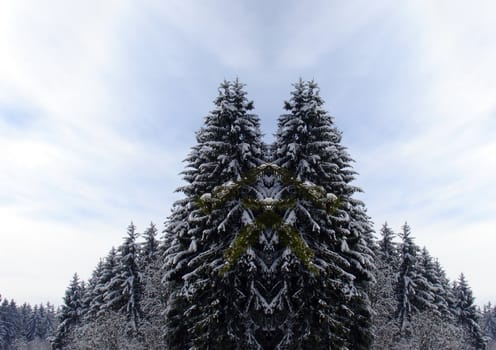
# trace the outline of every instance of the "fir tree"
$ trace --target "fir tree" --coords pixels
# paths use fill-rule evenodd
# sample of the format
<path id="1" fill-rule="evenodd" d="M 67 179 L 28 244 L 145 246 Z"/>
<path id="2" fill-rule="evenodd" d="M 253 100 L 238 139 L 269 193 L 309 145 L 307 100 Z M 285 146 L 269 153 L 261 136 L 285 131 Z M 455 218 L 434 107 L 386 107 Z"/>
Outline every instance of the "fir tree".
<path id="1" fill-rule="evenodd" d="M 56 315 L 54 306 L 51 303 L 47 302 L 45 306 L 46 314 L 46 318 L 42 321 L 44 326 L 43 326 L 46 331 L 45 335 L 46 334 L 44 339 L 49 339 L 52 335 L 54 332 L 56 325 Z"/>
<path id="2" fill-rule="evenodd" d="M 394 239 L 396 235 L 386 222 L 383 225 L 380 231 L 381 237 L 378 243 L 379 248 L 379 252 L 378 256 L 384 264 L 384 265 L 388 265 L 394 267 L 392 268 L 397 268 L 398 258 L 398 254 L 397 245 Z"/>
<path id="3" fill-rule="evenodd" d="M 150 225 L 143 234 L 144 242 L 142 243 L 141 254 L 142 265 L 143 269 L 147 266 L 151 264 L 157 259 L 159 250 L 159 242 L 156 237 L 157 235 L 157 228 L 153 222 L 151 222 Z"/>
<path id="4" fill-rule="evenodd" d="M 399 325 L 400 333 L 411 330 L 408 329 L 412 315 L 419 312 L 427 309 L 431 306 L 433 301 L 428 282 L 422 275 L 419 269 L 418 257 L 419 247 L 415 244 L 411 235 L 411 230 L 406 222 L 402 228 L 402 232 L 400 235 L 402 242 L 400 246 L 400 265 L 398 273 L 397 286 L 398 307 L 397 312 L 397 316 Z"/>
<path id="5" fill-rule="evenodd" d="M 419 259 L 419 265 L 420 273 L 424 278 L 424 284 L 419 286 L 423 291 L 425 297 L 430 303 L 427 307 L 431 310 L 429 311 L 440 317 L 448 314 L 449 307 L 446 299 L 447 293 L 444 288 L 442 278 L 438 273 L 434 261 L 431 256 L 426 247 L 424 247 L 421 251 Z"/>
<path id="6" fill-rule="evenodd" d="M 90 302 L 90 306 L 89 310 L 88 315 L 96 315 L 97 317 L 102 315 L 109 311 L 106 307 L 105 300 L 105 293 L 107 292 L 110 282 L 114 276 L 114 272 L 116 271 L 117 262 L 117 253 L 116 248 L 112 247 L 104 261 L 102 265 L 102 270 L 99 276 L 96 284 L 94 289 L 93 298 Z"/>
<path id="7" fill-rule="evenodd" d="M 38 307 L 38 316 L 37 314 L 38 323 L 36 329 L 36 337 L 40 339 L 44 339 L 48 336 L 47 317 L 47 311 L 44 305 L 41 303 Z"/>
<path id="8" fill-rule="evenodd" d="M 19 338 L 24 341 L 28 341 L 28 326 L 31 315 L 33 311 L 31 305 L 24 303 L 20 308 L 19 316 L 20 318 L 19 325 L 20 323 L 18 335 L 19 333 Z M 53 328 L 52 331 L 53 333 Z"/>
<path id="9" fill-rule="evenodd" d="M 198 199 L 213 192 L 215 187 L 239 180 L 243 174 L 262 163 L 260 132 L 258 117 L 248 112 L 254 107 L 247 99 L 241 83 L 237 81 L 222 83 L 215 101 L 215 108 L 205 119 L 205 125 L 197 134 L 197 143 L 186 160 L 188 164 L 183 174 L 187 184 L 178 190 L 185 194 L 185 198 L 177 202 L 166 228 L 166 287 L 169 293 L 167 313 L 166 334 L 169 349 L 201 348 L 224 349 L 250 349 L 255 326 L 243 308 L 251 297 L 250 282 L 251 271 L 248 255 L 231 270 L 222 276 L 218 273 L 225 263 L 223 254 L 242 227 L 242 218 L 250 221 L 250 215 L 235 197 L 223 207 L 205 213 L 198 204 Z"/>
<path id="10" fill-rule="evenodd" d="M 467 282 L 463 273 L 461 273 L 454 288 L 455 300 L 455 307 L 458 323 L 466 329 L 471 338 L 471 342 L 476 349 L 485 349 L 485 342 L 479 324 L 479 315 L 476 307 L 474 303 L 474 298 L 472 294 L 472 291 Z"/>
<path id="11" fill-rule="evenodd" d="M 74 274 L 70 284 L 65 294 L 64 300 L 59 317 L 59 323 L 52 344 L 52 348 L 55 350 L 63 349 L 66 343 L 68 337 L 72 329 L 74 329 L 80 322 L 81 317 L 82 295 L 82 289 L 78 274 Z"/>
<path id="12" fill-rule="evenodd" d="M 31 314 L 28 321 L 27 326 L 26 338 L 28 342 L 34 341 L 36 338 L 38 334 L 38 330 L 40 326 L 40 320 L 39 309 L 38 305 L 35 305 Z"/>
<path id="13" fill-rule="evenodd" d="M 369 294 L 374 312 L 373 318 L 373 322 L 375 333 L 374 349 L 382 349 L 386 348 L 392 344 L 396 335 L 395 325 L 396 321 L 394 315 L 397 309 L 398 300 L 395 289 L 396 285 L 396 274 L 399 268 L 399 255 L 397 243 L 393 241 L 396 235 L 388 225 L 384 223 L 380 231 L 381 238 L 378 241 L 377 248 L 376 261 L 375 282 L 372 287 Z"/>
<path id="14" fill-rule="evenodd" d="M 337 199 L 339 206 L 332 215 L 304 200 L 298 200 L 296 208 L 288 209 L 285 215 L 286 222 L 294 226 L 308 246 L 312 249 L 315 255 L 314 263 L 320 274 L 316 276 L 305 268 L 292 254 L 285 253 L 283 268 L 284 294 L 289 306 L 284 323 L 285 335 L 279 346 L 284 347 L 298 347 L 320 349 L 339 348 L 368 349 L 372 339 L 370 319 L 370 307 L 367 295 L 367 282 L 373 279 L 373 242 L 371 225 L 362 203 L 352 196 L 361 189 L 351 185 L 355 174 L 351 167 L 352 160 L 341 143 L 341 134 L 334 125 L 332 117 L 322 108 L 323 102 L 316 83 L 299 81 L 294 87 L 290 101 L 284 103 L 288 114 L 280 116 L 275 147 L 274 162 L 293 174 L 297 180 L 321 187 Z M 294 189 L 288 187 L 284 189 L 288 197 Z"/>
<path id="15" fill-rule="evenodd" d="M 140 302 L 142 297 L 142 275 L 138 265 L 139 257 L 139 247 L 136 241 L 138 234 L 132 222 L 128 227 L 126 236 L 123 243 L 119 248 L 119 254 L 118 263 L 115 265 L 112 278 L 106 286 L 106 290 L 104 294 L 105 305 L 105 309 L 115 311 L 122 312 L 127 318 L 129 322 L 130 330 L 135 333 L 137 332 L 142 315 Z"/>
<path id="16" fill-rule="evenodd" d="M 439 295 L 446 303 L 446 309 L 444 309 L 444 304 L 440 309 L 443 319 L 448 322 L 452 322 L 456 318 L 455 303 L 455 298 L 453 290 L 449 280 L 446 275 L 446 274 L 439 261 L 436 259 L 434 262 L 434 268 L 437 281 L 439 281 L 441 288 L 439 291 Z"/>
<path id="17" fill-rule="evenodd" d="M 98 286 L 103 270 L 104 262 L 100 260 L 93 272 L 87 284 L 82 297 L 82 313 L 83 317 L 87 320 L 94 319 L 97 312 L 97 308 L 92 308 L 92 303 L 99 299 L 99 293 Z"/>
<path id="18" fill-rule="evenodd" d="M 482 316 L 480 321 L 481 329 L 486 337 L 490 338 L 494 342 L 496 339 L 496 307 L 493 307 L 490 302 L 483 306 Z"/>
<path id="19" fill-rule="evenodd" d="M 9 301 L 5 298 L 0 305 L 0 349 L 10 349 L 14 342 L 16 335 L 16 329 L 14 321 L 15 317 L 12 312 Z M 1 295 L 0 300 L 1 302 Z"/>
<path id="20" fill-rule="evenodd" d="M 165 298 L 166 292 L 164 292 L 161 282 L 163 277 L 163 272 L 161 268 L 162 262 L 160 258 L 163 253 L 161 243 L 157 238 L 157 230 L 153 221 L 143 234 L 144 240 L 141 246 L 140 265 L 143 277 L 143 285 L 142 310 L 144 317 L 142 330 L 147 338 L 153 337 L 155 339 L 152 342 L 158 343 L 157 336 L 161 333 L 160 329 L 166 302 Z"/>

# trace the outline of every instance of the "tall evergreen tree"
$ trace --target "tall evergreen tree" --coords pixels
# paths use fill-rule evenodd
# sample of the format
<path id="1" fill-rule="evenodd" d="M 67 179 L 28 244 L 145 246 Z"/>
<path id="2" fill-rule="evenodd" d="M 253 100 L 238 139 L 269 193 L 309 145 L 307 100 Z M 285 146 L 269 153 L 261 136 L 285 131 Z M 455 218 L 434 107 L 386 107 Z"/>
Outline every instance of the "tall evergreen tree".
<path id="1" fill-rule="evenodd" d="M 56 314 L 54 306 L 51 303 L 47 302 L 45 306 L 46 313 L 46 317 L 43 323 L 46 330 L 46 337 L 43 339 L 49 339 L 53 334 L 56 328 L 57 322 L 56 318 Z"/>
<path id="2" fill-rule="evenodd" d="M 38 316 L 37 314 L 38 323 L 36 329 L 36 337 L 39 339 L 44 339 L 48 336 L 47 317 L 47 311 L 44 305 L 41 303 L 38 307 Z"/>
<path id="3" fill-rule="evenodd" d="M 485 335 L 485 336 L 490 338 L 494 342 L 496 339 L 496 307 L 493 307 L 490 302 L 483 307 L 482 315 L 480 325 L 481 323 L 481 329 Z"/>
<path id="4" fill-rule="evenodd" d="M 102 265 L 102 270 L 100 274 L 97 282 L 94 289 L 94 294 L 93 298 L 90 302 L 89 315 L 96 315 L 97 317 L 102 315 L 109 311 L 106 307 L 105 298 L 105 293 L 107 292 L 110 282 L 114 276 L 114 272 L 116 271 L 117 262 L 117 253 L 116 248 L 112 247 L 105 259 Z"/>
<path id="5" fill-rule="evenodd" d="M 14 316 L 10 307 L 10 302 L 5 298 L 0 305 L 0 349 L 11 349 L 16 336 L 16 330 L 14 320 Z M 1 295 L 0 300 L 1 302 Z"/>
<path id="6" fill-rule="evenodd" d="M 398 273 L 397 286 L 398 307 L 397 312 L 397 316 L 399 325 L 400 333 L 408 332 L 412 315 L 419 312 L 427 309 L 431 306 L 433 302 L 428 282 L 422 275 L 419 269 L 418 254 L 420 249 L 414 242 L 409 225 L 405 223 L 402 228 L 402 232 L 400 236 L 402 240 L 400 247 L 400 265 Z"/>
<path id="7" fill-rule="evenodd" d="M 446 300 L 447 294 L 444 288 L 442 278 L 438 273 L 434 261 L 431 256 L 426 247 L 423 247 L 419 259 L 419 267 L 420 273 L 424 278 L 423 280 L 424 284 L 419 286 L 425 294 L 426 299 L 430 301 L 430 306 L 429 304 L 430 311 L 440 317 L 448 314 L 449 307 L 448 306 L 448 301 Z"/>
<path id="8" fill-rule="evenodd" d="M 19 332 L 18 332 L 20 339 L 24 341 L 28 341 L 28 326 L 31 315 L 33 311 L 31 305 L 24 303 L 20 308 L 20 321 Z"/>
<path id="9" fill-rule="evenodd" d="M 140 268 L 142 272 L 143 280 L 143 293 L 141 307 L 143 313 L 143 317 L 141 330 L 145 338 L 154 339 L 149 342 L 156 343 L 163 342 L 161 335 L 162 321 L 164 318 L 164 311 L 166 303 L 166 298 L 167 292 L 165 292 L 161 282 L 162 282 L 164 272 L 161 268 L 163 263 L 161 257 L 163 255 L 162 242 L 157 239 L 157 228 L 152 221 L 143 234 L 144 240 L 141 246 L 140 263 Z M 160 337 L 160 342 L 155 338 Z"/>
<path id="10" fill-rule="evenodd" d="M 453 290 L 450 281 L 447 276 L 438 259 L 434 259 L 434 267 L 436 278 L 439 282 L 441 288 L 439 292 L 440 297 L 442 297 L 446 303 L 447 309 L 443 309 L 443 307 L 440 309 L 443 319 L 447 321 L 452 322 L 454 318 L 456 318 L 455 304 L 456 302 Z"/>
<path id="11" fill-rule="evenodd" d="M 380 231 L 381 238 L 378 243 L 379 249 L 379 257 L 383 263 L 397 269 L 398 257 L 398 250 L 396 242 L 393 241 L 396 235 L 392 229 L 388 225 L 386 221 L 383 225 Z"/>
<path id="12" fill-rule="evenodd" d="M 39 306 L 35 305 L 31 314 L 28 320 L 27 327 L 26 338 L 28 342 L 34 341 L 37 337 L 40 324 Z"/>
<path id="13" fill-rule="evenodd" d="M 474 298 L 472 294 L 472 291 L 467 282 L 463 273 L 461 273 L 454 288 L 455 300 L 455 307 L 458 323 L 464 327 L 470 335 L 472 343 L 476 349 L 485 349 L 485 343 L 483 335 L 479 325 L 479 315 L 476 307 L 474 303 Z"/>
<path id="14" fill-rule="evenodd" d="M 64 301 L 59 316 L 59 324 L 55 333 L 52 344 L 52 348 L 55 350 L 63 349 L 71 330 L 79 324 L 81 319 L 82 293 L 81 283 L 77 274 L 75 273 L 65 294 Z"/>
<path id="15" fill-rule="evenodd" d="M 222 276 L 218 273 L 225 263 L 223 255 L 242 227 L 242 218 L 249 220 L 250 216 L 235 197 L 223 207 L 206 214 L 198 204 L 198 198 L 211 194 L 216 187 L 237 181 L 247 172 L 263 162 L 261 152 L 262 145 L 258 117 L 250 113 L 254 106 L 246 97 L 242 84 L 237 80 L 233 82 L 224 81 L 219 88 L 219 94 L 215 101 L 215 109 L 206 116 L 204 126 L 197 134 L 197 143 L 186 160 L 188 164 L 183 174 L 187 185 L 177 190 L 185 193 L 185 198 L 177 202 L 167 224 L 166 231 L 166 287 L 170 293 L 167 312 L 166 335 L 169 349 L 197 348 L 202 349 L 250 349 L 254 325 L 250 323 L 243 307 L 250 299 L 251 293 L 248 282 L 250 271 L 249 257 Z"/>
<path id="16" fill-rule="evenodd" d="M 330 215 L 323 209 L 306 200 L 298 199 L 296 208 L 289 208 L 285 215 L 286 222 L 294 227 L 315 254 L 315 266 L 321 273 L 317 276 L 306 269 L 291 254 L 287 255 L 284 272 L 285 297 L 290 308 L 284 323 L 286 335 L 279 346 L 324 349 L 330 348 L 341 349 L 347 348 L 368 349 L 371 342 L 370 306 L 366 291 L 368 281 L 373 280 L 373 242 L 371 225 L 362 202 L 352 197 L 360 189 L 350 184 L 356 175 L 351 166 L 352 161 L 341 141 L 341 133 L 334 125 L 333 119 L 322 107 L 324 102 L 320 96 L 317 84 L 300 80 L 294 87 L 290 100 L 285 103 L 286 114 L 279 118 L 274 158 L 275 163 L 288 170 L 298 180 L 311 185 L 318 185 L 337 200 L 337 209 Z M 286 195 L 291 196 L 294 189 L 286 187 Z"/>
<path id="17" fill-rule="evenodd" d="M 396 235 L 386 222 L 384 223 L 380 231 L 381 238 L 377 242 L 378 247 L 376 257 L 376 261 L 375 282 L 372 287 L 369 294 L 374 311 L 373 318 L 373 322 L 375 333 L 374 349 L 382 349 L 391 345 L 396 334 L 395 328 L 396 322 L 394 315 L 397 309 L 397 300 L 395 288 L 396 286 L 396 274 L 399 268 L 399 258 L 398 245 L 394 240 Z"/>
<path id="18" fill-rule="evenodd" d="M 94 307 L 92 310 L 92 303 L 98 299 L 99 295 L 98 284 L 101 278 L 104 263 L 101 259 L 93 271 L 91 276 L 87 284 L 82 297 L 82 316 L 87 320 L 93 319 L 96 315 L 97 311 Z"/>
<path id="19" fill-rule="evenodd" d="M 482 315 L 480 321 L 480 326 L 482 331 L 486 337 L 490 339 L 495 344 L 496 336 L 496 307 L 490 304 L 492 303 L 488 303 L 482 307 Z"/>
<path id="20" fill-rule="evenodd" d="M 142 266 L 144 268 L 149 265 L 157 259 L 159 250 L 159 246 L 160 242 L 156 239 L 157 233 L 157 229 L 154 223 L 152 221 L 149 226 L 143 234 L 144 240 L 142 244 L 141 253 Z"/>
<path id="21" fill-rule="evenodd" d="M 119 248 L 119 255 L 118 262 L 114 269 L 112 278 L 106 286 L 104 297 L 106 309 L 121 312 L 125 314 L 129 322 L 131 332 L 137 332 L 142 315 L 140 302 L 141 302 L 143 292 L 142 279 L 142 275 L 138 265 L 139 257 L 139 246 L 136 241 L 138 234 L 133 222 L 128 227 L 126 236 L 123 243 Z"/>

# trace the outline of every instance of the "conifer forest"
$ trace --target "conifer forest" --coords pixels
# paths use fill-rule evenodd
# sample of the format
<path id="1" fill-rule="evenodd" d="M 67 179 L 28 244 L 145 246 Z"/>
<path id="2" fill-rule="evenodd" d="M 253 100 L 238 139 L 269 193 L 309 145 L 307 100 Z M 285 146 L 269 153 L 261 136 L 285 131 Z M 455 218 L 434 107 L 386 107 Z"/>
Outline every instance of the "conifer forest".
<path id="1" fill-rule="evenodd" d="M 128 349 L 213 350 L 220 349 L 257 350 L 310 349 L 355 350 L 378 349 L 493 349 L 496 336 L 496 307 L 489 304 L 480 309 L 475 303 L 469 277 L 461 273 L 457 280 L 449 280 L 441 262 L 415 241 L 414 222 L 391 228 L 386 222 L 375 232 L 365 204 L 356 197 L 362 189 L 354 185 L 353 159 L 342 142 L 342 134 L 325 108 L 316 83 L 299 79 L 293 86 L 278 120 L 274 143 L 264 143 L 259 116 L 253 113 L 254 105 L 241 82 L 237 80 L 221 82 L 213 107 L 196 133 L 196 141 L 186 158 L 182 177 L 185 184 L 176 190 L 183 196 L 170 208 L 164 208 L 164 225 L 152 223 L 146 228 L 137 228 L 132 222 L 123 231 L 123 239 L 95 264 L 92 277 L 82 281 L 76 272 L 69 282 L 61 306 L 57 309 L 52 305 L 17 305 L 13 299 L 0 298 L 0 349 Z"/>

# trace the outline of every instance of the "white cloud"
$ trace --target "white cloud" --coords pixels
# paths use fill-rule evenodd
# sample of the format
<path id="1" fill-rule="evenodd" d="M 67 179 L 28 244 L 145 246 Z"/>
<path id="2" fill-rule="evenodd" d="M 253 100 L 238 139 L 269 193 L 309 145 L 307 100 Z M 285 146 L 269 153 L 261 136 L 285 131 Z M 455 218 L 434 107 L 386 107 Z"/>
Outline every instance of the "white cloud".
<path id="1" fill-rule="evenodd" d="M 387 0 L 370 2 L 358 1 L 336 2 L 313 0 L 314 1 L 297 2 L 282 14 L 280 33 L 277 38 L 281 43 L 281 49 L 276 54 L 276 62 L 286 68 L 301 69 L 314 66 L 318 64 L 322 64 L 321 59 L 351 38 L 355 33 L 384 13 L 392 2 Z"/>

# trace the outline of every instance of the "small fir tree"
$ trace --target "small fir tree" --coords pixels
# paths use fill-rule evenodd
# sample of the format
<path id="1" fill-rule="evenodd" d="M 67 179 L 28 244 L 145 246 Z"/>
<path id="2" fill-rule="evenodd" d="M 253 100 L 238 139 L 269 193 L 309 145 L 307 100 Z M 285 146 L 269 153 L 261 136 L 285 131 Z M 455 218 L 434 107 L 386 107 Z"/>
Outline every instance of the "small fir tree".
<path id="1" fill-rule="evenodd" d="M 424 284 L 420 286 L 423 290 L 426 300 L 430 301 L 428 307 L 430 312 L 437 315 L 438 317 L 442 317 L 448 314 L 449 307 L 446 298 L 446 292 L 443 285 L 442 278 L 438 273 L 434 261 L 431 256 L 426 247 L 424 247 L 421 251 L 419 259 L 419 267 L 421 275 L 424 277 Z"/>
<path id="2" fill-rule="evenodd" d="M 481 329 L 486 337 L 490 338 L 493 343 L 496 339 L 496 309 L 490 302 L 483 306 L 482 316 L 480 321 Z"/>
<path id="3" fill-rule="evenodd" d="M 112 247 L 105 259 L 102 265 L 102 270 L 99 276 L 93 292 L 93 298 L 90 302 L 90 306 L 88 314 L 89 316 L 96 315 L 96 317 L 103 315 L 109 311 L 105 302 L 105 294 L 108 290 L 108 288 L 116 270 L 116 268 L 118 261 L 116 248 Z"/>
<path id="4" fill-rule="evenodd" d="M 156 237 L 158 232 L 155 225 L 152 221 L 148 227 L 143 234 L 144 240 L 142 244 L 141 251 L 141 264 L 143 270 L 148 266 L 155 262 L 158 256 L 159 250 L 159 243 L 160 243 Z"/>
<path id="5" fill-rule="evenodd" d="M 9 301 L 5 298 L 0 304 L 0 349 L 10 349 L 13 344 L 16 337 L 15 315 L 12 312 Z M 1 295 L 0 300 L 1 302 Z"/>
<path id="6" fill-rule="evenodd" d="M 128 227 L 126 236 L 123 243 L 119 248 L 118 263 L 114 266 L 113 275 L 107 286 L 104 294 L 105 306 L 106 310 L 121 312 L 127 317 L 129 327 L 131 332 L 135 333 L 138 331 L 140 320 L 142 316 L 140 303 L 142 298 L 143 291 L 142 280 L 142 274 L 138 266 L 139 256 L 139 246 L 136 241 L 138 234 L 132 222 Z"/>
<path id="7" fill-rule="evenodd" d="M 405 223 L 402 228 L 402 233 L 399 235 L 402 240 L 400 247 L 400 264 L 397 281 L 397 287 L 398 308 L 396 313 L 398 321 L 400 334 L 411 332 L 409 328 L 412 315 L 421 311 L 429 309 L 433 302 L 429 284 L 426 279 L 422 275 L 419 269 L 418 254 L 420 249 L 414 242 L 409 225 Z"/>
<path id="8" fill-rule="evenodd" d="M 393 241 L 396 235 L 392 229 L 388 225 L 386 221 L 383 225 L 380 231 L 381 238 L 378 243 L 379 249 L 378 257 L 382 261 L 384 266 L 390 266 L 395 270 L 398 266 L 398 250 L 397 243 Z"/>
<path id="9" fill-rule="evenodd" d="M 94 319 L 96 316 L 96 310 L 91 307 L 92 302 L 98 298 L 98 293 L 97 286 L 102 274 L 103 268 L 103 263 L 101 259 L 93 271 L 91 276 L 87 284 L 82 297 L 82 314 L 83 318 L 88 319 Z"/>
<path id="10" fill-rule="evenodd" d="M 482 332 L 479 325 L 479 315 L 476 307 L 474 303 L 474 298 L 472 294 L 472 291 L 467 282 L 463 273 L 459 277 L 454 287 L 455 303 L 455 308 L 458 322 L 468 333 L 471 339 L 472 345 L 477 349 L 485 349 L 486 345 Z"/>
<path id="11" fill-rule="evenodd" d="M 67 339 L 72 329 L 73 329 L 79 324 L 81 319 L 82 295 L 82 290 L 79 276 L 75 273 L 67 290 L 66 291 L 63 304 L 59 315 L 59 323 L 52 344 L 52 348 L 55 350 L 63 349 L 65 347 Z M 35 310 L 32 314 L 36 314 Z"/>

